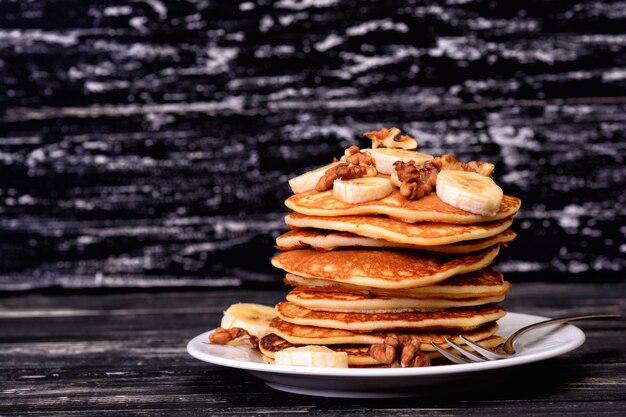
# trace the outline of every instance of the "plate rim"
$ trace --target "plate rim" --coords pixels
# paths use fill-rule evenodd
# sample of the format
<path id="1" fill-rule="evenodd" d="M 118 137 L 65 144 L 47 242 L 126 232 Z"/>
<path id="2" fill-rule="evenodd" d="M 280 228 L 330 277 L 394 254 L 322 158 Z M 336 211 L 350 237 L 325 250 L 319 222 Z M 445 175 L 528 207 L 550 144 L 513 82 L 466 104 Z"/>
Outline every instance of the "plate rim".
<path id="1" fill-rule="evenodd" d="M 225 358 L 201 351 L 197 348 L 198 344 L 206 343 L 208 336 L 214 329 L 202 333 L 189 340 L 186 346 L 187 352 L 193 357 L 201 361 L 220 366 L 258 373 L 264 373 L 307 376 L 357 378 L 386 377 L 430 376 L 477 372 L 516 366 L 537 362 L 565 354 L 578 348 L 585 342 L 586 336 L 580 328 L 570 323 L 563 324 L 560 331 L 570 331 L 573 336 L 565 344 L 542 351 L 500 360 L 463 364 L 450 364 L 427 367 L 392 368 L 314 368 L 279 365 Z M 531 320 L 529 323 L 547 320 L 549 317 L 520 313 L 509 312 L 496 322 L 500 322 L 513 319 Z"/>

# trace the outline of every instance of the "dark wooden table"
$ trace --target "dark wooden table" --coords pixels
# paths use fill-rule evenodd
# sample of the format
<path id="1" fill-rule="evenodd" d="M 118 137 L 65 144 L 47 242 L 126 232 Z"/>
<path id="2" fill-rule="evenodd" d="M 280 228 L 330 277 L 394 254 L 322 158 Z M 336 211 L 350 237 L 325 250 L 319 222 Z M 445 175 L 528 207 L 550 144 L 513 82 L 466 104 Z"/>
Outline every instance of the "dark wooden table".
<path id="1" fill-rule="evenodd" d="M 184 290 L 5 294 L 0 302 L 0 415 L 140 415 L 295 415 L 304 413 L 327 416 L 340 415 L 520 415 L 623 415 L 626 411 L 626 320 L 580 322 L 578 326 L 586 332 L 587 340 L 580 348 L 561 357 L 513 370 L 507 380 L 487 389 L 451 394 L 388 400 L 338 399 L 293 395 L 273 390 L 245 372 L 214 366 L 197 360 L 186 354 L 185 345 L 189 339 L 218 325 L 223 310 L 232 303 L 242 301 L 271 304 L 283 299 L 287 290 L 278 288 L 273 290 Z M 504 305 L 509 311 L 553 317 L 578 312 L 599 312 L 626 313 L 626 282 L 552 284 L 539 282 L 515 282 Z"/>

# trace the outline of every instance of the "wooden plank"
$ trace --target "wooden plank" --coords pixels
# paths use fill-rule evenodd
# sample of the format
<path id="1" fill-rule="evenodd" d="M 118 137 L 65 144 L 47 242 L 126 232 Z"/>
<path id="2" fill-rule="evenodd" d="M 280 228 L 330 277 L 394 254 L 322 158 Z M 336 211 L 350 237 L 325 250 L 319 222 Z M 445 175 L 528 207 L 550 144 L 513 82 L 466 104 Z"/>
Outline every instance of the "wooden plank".
<path id="1" fill-rule="evenodd" d="M 271 304 L 283 298 L 287 291 L 243 291 L 195 290 L 53 295 L 34 293 L 27 295 L 5 295 L 0 301 L 0 415 L 39 415 L 43 414 L 88 415 L 116 412 L 128 415 L 260 415 L 265 414 L 358 415 L 374 411 L 378 415 L 420 414 L 427 410 L 429 415 L 517 415 L 521 412 L 533 414 L 618 415 L 626 408 L 626 353 L 623 348 L 626 322 L 621 320 L 579 322 L 587 337 L 586 343 L 574 351 L 549 361 L 507 370 L 502 382 L 485 389 L 435 396 L 388 400 L 357 400 L 321 398 L 286 394 L 269 388 L 247 373 L 203 363 L 192 358 L 184 351 L 188 339 L 220 323 L 221 311 L 233 302 L 249 301 Z M 512 311 L 550 316 L 574 312 L 584 305 L 592 312 L 607 311 L 625 313 L 626 283 L 594 285 L 570 283 L 516 283 L 506 299 Z"/>

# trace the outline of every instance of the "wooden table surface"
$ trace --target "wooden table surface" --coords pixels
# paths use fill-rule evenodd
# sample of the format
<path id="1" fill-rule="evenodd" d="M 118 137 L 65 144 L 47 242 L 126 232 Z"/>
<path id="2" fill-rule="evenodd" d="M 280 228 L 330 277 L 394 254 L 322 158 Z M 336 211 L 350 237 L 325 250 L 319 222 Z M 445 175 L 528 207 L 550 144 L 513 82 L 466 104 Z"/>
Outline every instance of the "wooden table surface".
<path id="1" fill-rule="evenodd" d="M 110 414 L 159 416 L 226 415 L 362 415 L 520 415 L 623 415 L 626 411 L 626 319 L 578 322 L 588 339 L 581 347 L 563 356 L 513 370 L 505 381 L 480 391 L 398 399 L 340 399 L 302 396 L 275 391 L 247 373 L 201 362 L 188 355 L 184 347 L 191 338 L 218 325 L 222 311 L 232 303 L 241 301 L 271 304 L 285 298 L 286 288 L 259 290 L 193 290 L 35 293 L 5 294 L 0 301 L 0 415 L 79 415 L 84 416 Z M 554 317 L 574 313 L 626 313 L 626 282 L 552 284 L 536 281 L 515 283 L 503 305 L 510 311 Z"/>

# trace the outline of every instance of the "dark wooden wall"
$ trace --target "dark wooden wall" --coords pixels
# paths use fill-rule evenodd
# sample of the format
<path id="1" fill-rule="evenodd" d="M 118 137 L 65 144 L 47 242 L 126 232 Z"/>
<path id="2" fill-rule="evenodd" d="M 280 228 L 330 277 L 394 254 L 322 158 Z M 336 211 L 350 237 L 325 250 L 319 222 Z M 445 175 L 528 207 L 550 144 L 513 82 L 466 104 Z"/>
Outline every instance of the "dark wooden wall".
<path id="1" fill-rule="evenodd" d="M 0 220 L 0 289 L 25 289 L 60 285 L 64 287 L 279 284 L 280 274 L 269 265 L 274 237 L 281 232 L 288 177 L 329 161 L 350 143 L 365 144 L 361 132 L 395 124 L 418 138 L 425 153 L 451 152 L 461 159 L 485 158 L 497 163 L 497 180 L 507 193 L 520 196 L 524 202 L 514 226 L 520 238 L 500 255 L 498 266 L 510 279 L 601 280 L 621 277 L 626 266 L 624 168 L 626 117 L 626 3 L 622 1 L 390 1 L 370 2 L 330 0 L 232 1 L 131 1 L 36 0 L 0 2 Z"/>

